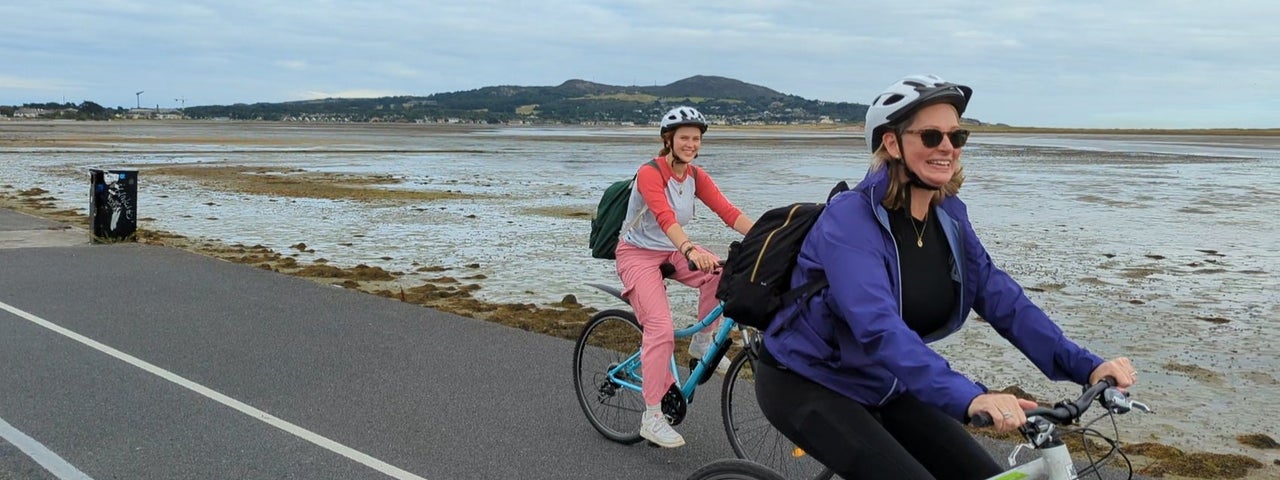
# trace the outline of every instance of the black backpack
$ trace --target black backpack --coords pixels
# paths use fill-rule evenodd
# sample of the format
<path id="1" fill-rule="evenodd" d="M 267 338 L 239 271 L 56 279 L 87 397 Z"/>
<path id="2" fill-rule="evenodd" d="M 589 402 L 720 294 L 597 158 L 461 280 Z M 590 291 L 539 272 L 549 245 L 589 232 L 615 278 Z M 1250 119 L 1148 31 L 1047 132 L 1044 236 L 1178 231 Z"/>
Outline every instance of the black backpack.
<path id="1" fill-rule="evenodd" d="M 823 203 L 796 203 L 766 211 L 756 222 L 742 240 L 730 244 L 716 296 L 724 302 L 724 314 L 736 322 L 762 330 L 768 327 L 777 311 L 783 306 L 799 298 L 807 298 L 827 287 L 826 279 L 814 280 L 794 289 L 790 288 L 791 275 L 805 237 L 825 207 Z M 849 188 L 843 180 L 833 188 L 827 200 Z"/>

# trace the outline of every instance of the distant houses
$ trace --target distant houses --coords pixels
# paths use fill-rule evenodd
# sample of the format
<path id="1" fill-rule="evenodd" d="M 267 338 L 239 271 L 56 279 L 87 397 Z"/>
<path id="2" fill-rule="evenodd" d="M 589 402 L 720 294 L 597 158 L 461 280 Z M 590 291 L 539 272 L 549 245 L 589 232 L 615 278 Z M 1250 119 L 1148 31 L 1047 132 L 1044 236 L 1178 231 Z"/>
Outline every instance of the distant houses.
<path id="1" fill-rule="evenodd" d="M 13 118 L 46 118 L 62 116 L 62 115 L 73 116 L 79 111 L 74 108 L 55 109 L 35 108 L 23 107 L 15 110 L 13 114 Z"/>
<path id="2" fill-rule="evenodd" d="M 84 110 L 72 107 L 66 108 L 15 107 L 2 107 L 0 111 L 0 119 L 9 120 L 76 120 L 95 119 L 99 120 L 114 119 L 159 120 L 178 120 L 188 118 L 181 110 L 169 108 L 134 108 L 127 110 Z"/>
<path id="3" fill-rule="evenodd" d="M 182 119 L 186 117 L 180 110 L 169 108 L 133 108 L 128 110 L 124 117 L 130 119 L 170 120 Z"/>

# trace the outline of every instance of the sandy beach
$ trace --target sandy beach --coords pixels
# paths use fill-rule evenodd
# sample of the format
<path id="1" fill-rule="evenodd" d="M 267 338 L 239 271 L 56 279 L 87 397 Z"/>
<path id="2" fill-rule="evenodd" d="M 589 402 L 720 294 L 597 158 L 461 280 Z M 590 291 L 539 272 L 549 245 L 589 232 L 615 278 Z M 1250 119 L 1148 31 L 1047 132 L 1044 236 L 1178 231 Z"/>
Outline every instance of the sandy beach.
<path id="1" fill-rule="evenodd" d="M 0 205 L 79 225 L 87 225 L 87 168 L 95 165 L 140 171 L 139 239 L 570 339 L 590 314 L 618 303 L 582 285 L 589 282 L 617 284 L 611 263 L 589 259 L 585 246 L 587 223 L 602 187 L 631 171 L 657 148 L 648 129 L 433 127 L 413 125 L 311 125 L 216 122 L 136 123 L 0 123 L 0 161 L 10 173 L 0 184 Z M 1196 478 L 1233 478 L 1229 464 L 1247 478 L 1280 478 L 1280 421 L 1257 414 L 1256 402 L 1280 393 L 1274 326 L 1280 317 L 1280 228 L 1270 214 L 1280 202 L 1280 135 L 1174 135 L 1047 133 L 976 135 L 964 158 L 969 179 L 963 193 L 987 249 L 1067 332 L 1101 355 L 1128 354 L 1144 373 L 1136 394 L 1159 411 L 1156 416 L 1126 416 L 1122 439 L 1147 456 L 1148 473 L 1188 474 L 1170 467 L 1195 452 L 1218 455 Z M 791 201 L 820 201 L 836 179 L 860 177 L 864 164 L 860 131 L 845 129 L 728 129 L 710 134 L 701 161 L 731 199 L 751 215 Z M 936 347 L 958 368 L 993 388 L 1016 385 L 1042 400 L 1065 398 L 1073 387 L 1045 381 L 1019 354 L 977 321 Z M 694 237 L 721 254 L 734 235 L 701 211 Z M 673 289 L 678 320 L 691 321 L 693 293 Z M 1177 448 L 1189 455 L 1163 454 L 1155 445 Z"/>

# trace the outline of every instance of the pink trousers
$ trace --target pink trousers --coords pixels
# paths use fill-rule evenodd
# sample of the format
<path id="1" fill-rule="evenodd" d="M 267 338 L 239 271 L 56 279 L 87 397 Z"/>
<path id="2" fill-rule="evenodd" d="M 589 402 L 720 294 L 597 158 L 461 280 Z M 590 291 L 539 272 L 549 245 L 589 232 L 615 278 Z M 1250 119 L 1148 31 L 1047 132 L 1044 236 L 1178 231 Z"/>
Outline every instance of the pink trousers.
<path id="1" fill-rule="evenodd" d="M 690 270 L 686 259 L 680 252 L 644 249 L 620 240 L 616 253 L 616 267 L 624 288 L 623 294 L 629 301 L 643 330 L 641 353 L 642 394 L 646 405 L 659 405 L 664 394 L 675 381 L 670 368 L 670 360 L 674 351 L 674 326 L 665 284 L 659 266 L 666 261 L 675 266 L 675 273 L 670 278 L 699 290 L 698 319 L 703 318 L 718 305 L 719 301 L 714 297 L 721 275 L 713 273 Z M 718 319 L 704 331 L 711 331 L 720 323 Z M 701 251 L 711 253 L 699 247 Z"/>

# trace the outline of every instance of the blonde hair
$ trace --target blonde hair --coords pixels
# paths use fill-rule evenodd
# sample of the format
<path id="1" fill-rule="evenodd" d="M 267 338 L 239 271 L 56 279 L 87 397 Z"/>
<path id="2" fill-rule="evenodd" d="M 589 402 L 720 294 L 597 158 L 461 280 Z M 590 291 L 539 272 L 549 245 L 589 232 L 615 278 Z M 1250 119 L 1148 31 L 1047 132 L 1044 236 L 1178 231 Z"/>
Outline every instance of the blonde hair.
<path id="1" fill-rule="evenodd" d="M 882 204 L 886 209 L 893 210 L 904 208 L 909 204 L 908 195 L 910 190 L 909 185 L 909 180 L 904 160 L 896 157 L 886 149 L 886 144 L 882 142 L 880 146 L 874 153 L 871 160 L 871 170 L 888 169 L 888 187 Z M 964 181 L 963 166 L 957 158 L 956 168 L 950 180 L 933 193 L 930 205 L 939 205 L 946 197 L 957 195 Z"/>

